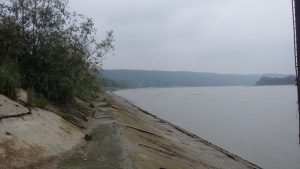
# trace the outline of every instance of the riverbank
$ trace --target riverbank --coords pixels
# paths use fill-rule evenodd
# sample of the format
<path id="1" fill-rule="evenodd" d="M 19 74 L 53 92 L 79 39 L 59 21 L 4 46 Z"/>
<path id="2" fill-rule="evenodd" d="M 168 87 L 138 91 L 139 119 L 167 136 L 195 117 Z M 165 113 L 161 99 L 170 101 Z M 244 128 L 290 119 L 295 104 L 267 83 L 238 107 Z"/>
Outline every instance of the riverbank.
<path id="1" fill-rule="evenodd" d="M 183 129 L 144 111 L 111 92 L 107 91 L 103 100 L 107 101 L 107 105 L 104 101 L 95 103 L 96 109 L 94 116 L 90 118 L 90 134 L 92 138 L 83 149 L 79 151 L 59 162 L 57 168 L 71 169 L 76 168 L 92 168 L 101 165 L 99 168 L 107 168 L 150 169 L 164 169 L 199 169 L 214 168 L 247 169 L 251 168 L 254 169 L 259 167 L 210 143 Z"/>
<path id="2" fill-rule="evenodd" d="M 0 103 L 1 117 L 0 122 L 0 160 L 6 162 L 0 164 L 0 169 L 24 169 L 28 168 L 33 169 L 110 169 L 205 169 L 209 168 L 252 169 L 259 169 L 259 167 L 228 152 L 188 132 L 183 129 L 157 117 L 135 106 L 118 96 L 109 91 L 105 91 L 95 102 L 90 104 L 89 113 L 82 113 L 87 114 L 85 122 L 82 122 L 82 127 L 72 124 L 59 116 L 59 111 L 48 106 L 49 110 L 35 109 L 31 109 L 9 99 L 1 96 Z"/>
<path id="3" fill-rule="evenodd" d="M 70 151 L 82 142 L 84 135 L 80 129 L 52 111 L 44 109 L 28 107 L 25 103 L 27 99 L 17 102 L 12 100 L 0 94 L 0 169 L 40 169 L 40 165 L 46 161 L 52 161 L 59 155 Z"/>

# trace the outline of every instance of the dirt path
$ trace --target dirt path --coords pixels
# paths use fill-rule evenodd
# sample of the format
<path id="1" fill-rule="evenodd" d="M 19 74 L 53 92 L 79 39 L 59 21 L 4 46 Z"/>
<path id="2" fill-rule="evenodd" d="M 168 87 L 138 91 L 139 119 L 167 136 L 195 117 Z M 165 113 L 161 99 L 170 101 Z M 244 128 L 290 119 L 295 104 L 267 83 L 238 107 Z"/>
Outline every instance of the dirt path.
<path id="1" fill-rule="evenodd" d="M 112 118 L 107 116 L 108 108 L 103 111 L 101 109 L 101 102 L 98 102 L 97 109 L 93 117 L 89 117 L 89 124 L 88 128 L 86 132 L 88 136 L 87 140 L 89 140 L 82 149 L 75 152 L 70 156 L 60 161 L 57 165 L 56 169 L 122 169 L 122 164 L 123 160 L 122 155 L 123 155 L 123 151 L 120 138 L 121 138 L 116 127 L 115 122 Z"/>

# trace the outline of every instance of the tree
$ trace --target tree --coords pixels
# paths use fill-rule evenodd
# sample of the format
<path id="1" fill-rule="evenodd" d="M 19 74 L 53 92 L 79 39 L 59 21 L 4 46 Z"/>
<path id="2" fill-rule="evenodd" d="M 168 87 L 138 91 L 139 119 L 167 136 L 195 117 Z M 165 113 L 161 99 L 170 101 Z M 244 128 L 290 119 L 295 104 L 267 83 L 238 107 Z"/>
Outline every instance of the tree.
<path id="1" fill-rule="evenodd" d="M 8 0 L 0 4 L 0 58 L 0 63 L 4 63 L 8 61 L 13 62 L 18 68 L 18 72 L 20 72 L 22 81 L 22 86 L 26 88 L 31 88 L 36 91 L 41 93 L 48 98 L 63 103 L 70 102 L 74 96 L 89 98 L 91 96 L 84 96 L 84 93 L 88 95 L 99 88 L 99 81 L 96 77 L 96 71 L 101 68 L 103 56 L 114 49 L 113 43 L 114 39 L 112 31 L 108 32 L 104 40 L 99 42 L 96 38 L 96 31 L 92 19 L 76 13 L 68 11 L 68 1 L 64 0 Z"/>

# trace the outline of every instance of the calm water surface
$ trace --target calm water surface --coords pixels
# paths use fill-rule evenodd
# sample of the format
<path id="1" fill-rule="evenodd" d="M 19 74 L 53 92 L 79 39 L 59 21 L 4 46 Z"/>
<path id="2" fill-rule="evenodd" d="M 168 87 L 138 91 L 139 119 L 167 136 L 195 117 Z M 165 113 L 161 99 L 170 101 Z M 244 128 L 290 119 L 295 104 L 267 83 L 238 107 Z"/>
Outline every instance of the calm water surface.
<path id="1" fill-rule="evenodd" d="M 160 117 L 186 129 L 209 141 L 262 167 L 268 169 L 300 169 L 300 148 L 298 138 L 298 120 L 296 87 L 292 86 L 268 86 L 264 87 L 204 87 L 182 88 L 158 88 L 136 89 L 117 91 L 116 94 L 128 100 L 134 104 Z"/>

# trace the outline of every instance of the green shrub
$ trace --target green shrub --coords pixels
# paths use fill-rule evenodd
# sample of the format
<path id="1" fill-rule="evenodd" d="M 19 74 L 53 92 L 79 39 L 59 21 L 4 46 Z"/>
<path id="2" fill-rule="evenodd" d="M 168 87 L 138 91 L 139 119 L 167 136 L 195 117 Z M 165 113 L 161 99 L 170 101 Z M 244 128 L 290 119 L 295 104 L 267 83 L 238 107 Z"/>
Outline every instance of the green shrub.
<path id="1" fill-rule="evenodd" d="M 0 93 L 3 94 L 12 99 L 16 99 L 17 97 L 17 93 L 16 89 L 20 84 L 20 76 L 16 68 L 15 64 L 9 63 L 4 64 L 6 65 L 0 65 Z"/>
<path id="2" fill-rule="evenodd" d="M 38 93 L 31 89 L 29 89 L 27 93 L 27 97 L 28 103 L 29 106 L 34 107 L 45 108 L 47 106 L 48 102 L 46 98 L 42 95 Z"/>
<path id="3" fill-rule="evenodd" d="M 95 105 L 93 103 L 89 103 L 89 107 L 91 108 L 95 108 Z"/>
<path id="4" fill-rule="evenodd" d="M 75 95 L 75 96 L 84 101 L 91 101 L 99 97 L 98 95 L 101 89 L 101 85 L 100 80 L 97 75 L 97 74 L 90 72 L 86 71 L 82 71 L 79 75 L 80 79 L 79 77 L 76 84 Z"/>
<path id="5" fill-rule="evenodd" d="M 64 112 L 62 115 L 62 117 L 66 120 L 70 122 L 73 121 L 73 122 L 77 120 L 71 115 L 73 114 Z"/>

